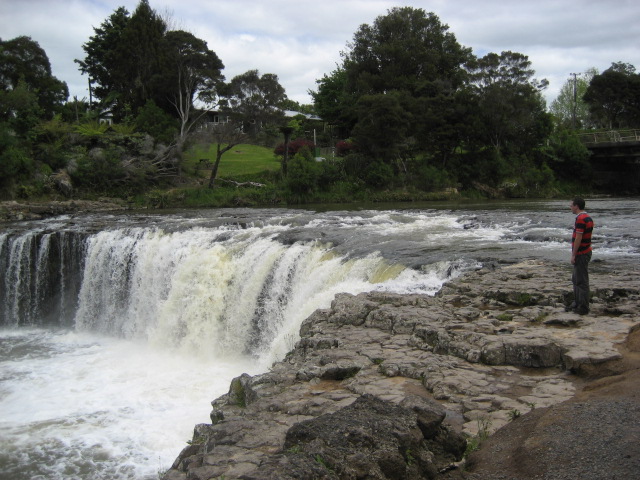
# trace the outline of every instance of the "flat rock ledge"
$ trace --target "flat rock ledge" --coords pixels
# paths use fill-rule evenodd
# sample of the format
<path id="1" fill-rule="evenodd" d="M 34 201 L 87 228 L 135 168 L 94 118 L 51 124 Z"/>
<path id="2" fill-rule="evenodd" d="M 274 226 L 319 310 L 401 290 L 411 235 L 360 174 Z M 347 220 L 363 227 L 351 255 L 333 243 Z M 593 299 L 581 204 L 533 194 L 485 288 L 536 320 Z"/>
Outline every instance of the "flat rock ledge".
<path id="1" fill-rule="evenodd" d="M 621 356 L 618 346 L 640 326 L 637 310 L 640 293 L 640 275 L 634 266 L 618 271 L 601 261 L 591 264 L 591 313 L 585 316 L 564 312 L 570 300 L 570 266 L 529 261 L 512 265 L 486 267 L 450 282 L 435 296 L 376 293 L 337 296 L 329 309 L 316 311 L 301 325 L 300 340 L 284 360 L 274 364 L 268 373 L 252 376 L 244 374 L 231 382 L 229 392 L 212 402 L 211 423 L 196 425 L 193 438 L 162 478 L 166 480 L 245 479 L 437 479 L 462 464 L 466 446 L 534 410 L 552 406 L 572 398 L 589 379 L 610 375 Z"/>

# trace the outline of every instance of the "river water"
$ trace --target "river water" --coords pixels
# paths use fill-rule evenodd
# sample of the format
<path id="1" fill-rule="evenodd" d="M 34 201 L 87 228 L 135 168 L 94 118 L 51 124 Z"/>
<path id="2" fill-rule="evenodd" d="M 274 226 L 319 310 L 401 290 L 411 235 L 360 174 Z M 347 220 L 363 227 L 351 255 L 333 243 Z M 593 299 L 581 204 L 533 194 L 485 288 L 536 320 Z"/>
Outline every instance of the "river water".
<path id="1" fill-rule="evenodd" d="M 0 479 L 154 479 L 169 466 L 190 438 L 194 424 L 209 422 L 210 401 L 226 392 L 233 376 L 264 372 L 297 342 L 300 323 L 317 308 L 327 308 L 337 293 L 374 291 L 433 294 L 448 280 L 489 262 L 514 262 L 528 258 L 568 263 L 572 218 L 567 201 L 514 201 L 453 204 L 411 204 L 411 209 L 377 205 L 375 210 L 229 209 L 111 215 L 64 216 L 43 221 L 3 224 L 0 236 Z M 599 199 L 588 202 L 588 210 L 595 220 L 594 261 L 640 266 L 640 234 L 634 226 L 640 204 L 639 199 Z"/>

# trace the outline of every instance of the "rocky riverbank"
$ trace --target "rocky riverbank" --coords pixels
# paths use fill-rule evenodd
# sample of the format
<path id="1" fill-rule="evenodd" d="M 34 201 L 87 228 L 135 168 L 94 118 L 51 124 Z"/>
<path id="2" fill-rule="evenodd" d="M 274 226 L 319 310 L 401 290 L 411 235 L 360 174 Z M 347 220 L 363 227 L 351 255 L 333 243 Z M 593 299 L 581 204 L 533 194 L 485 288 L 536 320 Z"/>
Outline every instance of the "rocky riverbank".
<path id="1" fill-rule="evenodd" d="M 629 389 L 618 383 L 613 407 L 595 409 L 596 418 L 575 412 L 576 399 L 591 401 L 585 395 L 599 383 L 637 371 L 637 365 L 629 360 L 635 349 L 624 349 L 640 330 L 640 318 L 637 313 L 640 296 L 640 274 L 636 265 L 617 270 L 603 262 L 592 263 L 592 312 L 584 317 L 565 312 L 570 286 L 570 266 L 530 261 L 513 265 L 490 266 L 449 283 L 436 297 L 375 293 L 337 296 L 330 309 L 316 311 L 301 325 L 301 340 L 283 361 L 274 364 L 269 372 L 255 376 L 244 375 L 232 381 L 228 394 L 212 401 L 211 424 L 196 425 L 192 441 L 180 454 L 163 480 L 203 479 L 322 479 L 559 478 L 634 478 L 623 473 L 640 471 L 638 463 L 638 386 Z M 566 471 L 571 462 L 601 463 L 606 471 L 609 451 L 624 452 L 615 456 L 620 476 L 601 476 L 593 468 L 576 476 L 554 476 L 551 472 Z M 580 443 L 582 460 L 574 458 L 568 445 L 568 455 L 557 455 L 545 445 L 562 443 L 563 432 L 572 443 Z M 598 432 L 601 426 L 615 424 L 616 435 L 604 440 Z M 482 442 L 481 448 L 469 458 L 464 454 Z M 600 450 L 597 457 L 590 449 L 597 440 Z"/>
<path id="2" fill-rule="evenodd" d="M 124 200 L 115 198 L 102 198 L 97 200 L 69 200 L 42 202 L 28 202 L 8 201 L 0 202 L 0 221 L 5 221 L 38 220 L 58 215 L 73 214 L 89 212 L 106 212 L 127 210 L 129 207 Z"/>

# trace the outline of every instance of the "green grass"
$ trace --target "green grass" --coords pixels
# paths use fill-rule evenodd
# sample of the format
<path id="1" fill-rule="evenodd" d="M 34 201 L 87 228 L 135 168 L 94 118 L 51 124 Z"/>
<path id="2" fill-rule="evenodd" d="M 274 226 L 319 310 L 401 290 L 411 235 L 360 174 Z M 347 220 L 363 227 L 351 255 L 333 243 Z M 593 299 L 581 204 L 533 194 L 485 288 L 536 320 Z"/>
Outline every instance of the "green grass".
<path id="1" fill-rule="evenodd" d="M 243 144 L 239 144 L 234 147 L 223 155 L 219 167 L 218 178 L 234 178 L 253 177 L 265 172 L 275 172 L 281 170 L 281 164 L 274 154 L 273 149 L 255 145 Z M 191 168 L 195 170 L 199 169 L 200 165 L 200 159 L 206 159 L 213 163 L 216 156 L 216 144 L 212 144 L 207 146 L 196 146 L 187 152 L 186 159 L 187 168 Z M 203 170 L 200 171 L 206 173 L 207 178 L 211 170 Z"/>

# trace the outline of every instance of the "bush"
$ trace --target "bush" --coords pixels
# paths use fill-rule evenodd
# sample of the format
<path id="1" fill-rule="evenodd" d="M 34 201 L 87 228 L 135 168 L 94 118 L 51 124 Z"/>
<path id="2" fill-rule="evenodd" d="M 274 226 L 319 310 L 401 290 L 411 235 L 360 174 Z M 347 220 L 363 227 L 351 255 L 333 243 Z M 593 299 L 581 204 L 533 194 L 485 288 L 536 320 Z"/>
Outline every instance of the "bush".
<path id="1" fill-rule="evenodd" d="M 350 141 L 341 140 L 337 142 L 335 148 L 336 146 L 336 155 L 339 157 L 344 157 L 348 155 L 357 151 L 355 144 Z"/>
<path id="2" fill-rule="evenodd" d="M 291 192 L 301 194 L 306 194 L 314 192 L 318 186 L 322 172 L 322 168 L 321 164 L 315 161 L 309 149 L 304 146 L 294 157 L 289 163 L 288 167 L 287 182 L 287 186 Z"/>
<path id="3" fill-rule="evenodd" d="M 34 170 L 34 161 L 25 149 L 16 138 L 12 135 L 8 129 L 4 129 L 0 125 L 0 185 L 9 186 L 13 181 L 17 181 L 28 178 Z"/>
<path id="4" fill-rule="evenodd" d="M 373 187 L 382 188 L 387 186 L 390 184 L 393 177 L 393 171 L 392 167 L 380 161 L 375 162 L 370 164 L 366 170 L 364 175 L 364 179 L 367 184 Z"/>
<path id="5" fill-rule="evenodd" d="M 441 190 L 454 184 L 454 182 L 447 171 L 443 170 L 431 165 L 422 165 L 417 169 L 417 173 L 412 183 L 418 188 L 425 191 Z"/>
<path id="6" fill-rule="evenodd" d="M 92 150 L 86 155 L 79 158 L 77 168 L 70 174 L 75 184 L 100 191 L 106 191 L 120 185 L 124 184 L 126 179 L 126 173 L 121 165 L 121 152 L 117 147 L 112 149 L 105 149 L 97 148 Z"/>
<path id="7" fill-rule="evenodd" d="M 300 150 L 306 147 L 311 153 L 315 146 L 313 142 L 302 138 L 298 138 L 288 143 L 288 151 L 289 157 L 296 155 Z M 280 156 L 284 156 L 284 143 L 280 143 L 274 150 L 274 154 Z"/>
<path id="8" fill-rule="evenodd" d="M 167 113 L 155 104 L 154 100 L 149 100 L 139 111 L 135 121 L 135 126 L 138 131 L 146 133 L 152 136 L 160 143 L 169 144 L 174 140 L 178 132 L 177 121 Z"/>

